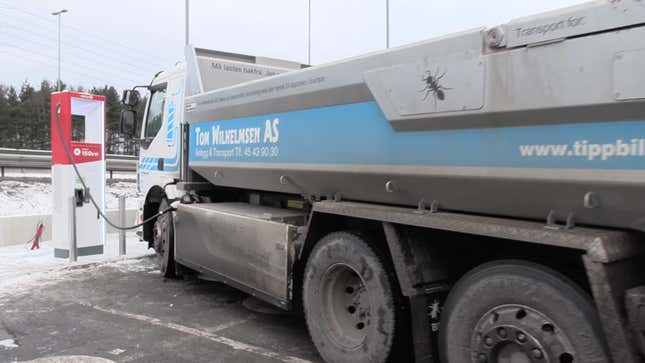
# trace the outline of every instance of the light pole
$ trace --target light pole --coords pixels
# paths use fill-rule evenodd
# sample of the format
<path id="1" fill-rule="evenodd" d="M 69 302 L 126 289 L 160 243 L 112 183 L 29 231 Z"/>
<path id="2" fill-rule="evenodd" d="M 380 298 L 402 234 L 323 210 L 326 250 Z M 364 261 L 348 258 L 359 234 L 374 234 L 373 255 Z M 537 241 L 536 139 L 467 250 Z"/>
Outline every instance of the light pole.
<path id="1" fill-rule="evenodd" d="M 311 65 L 311 0 L 308 0 L 308 65 Z"/>
<path id="2" fill-rule="evenodd" d="M 64 9 L 59 10 L 61 11 L 54 12 L 51 14 L 58 17 L 58 71 L 57 90 L 60 91 L 61 89 L 61 15 L 68 12 L 68 10 Z"/>
<path id="3" fill-rule="evenodd" d="M 390 46 L 390 29 L 389 12 L 389 0 L 386 0 L 386 48 L 389 48 Z"/>
<path id="4" fill-rule="evenodd" d="M 189 43 L 189 0 L 185 0 L 185 45 L 188 45 Z"/>

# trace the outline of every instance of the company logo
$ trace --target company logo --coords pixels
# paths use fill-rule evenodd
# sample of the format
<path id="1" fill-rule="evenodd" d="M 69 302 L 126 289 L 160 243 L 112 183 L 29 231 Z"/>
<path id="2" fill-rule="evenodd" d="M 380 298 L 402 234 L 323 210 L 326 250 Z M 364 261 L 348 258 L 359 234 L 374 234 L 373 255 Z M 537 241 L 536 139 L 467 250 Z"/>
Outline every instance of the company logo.
<path id="1" fill-rule="evenodd" d="M 423 82 L 424 88 L 418 92 L 424 93 L 423 99 L 425 102 L 431 95 L 434 101 L 435 107 L 437 106 L 437 101 L 444 101 L 446 98 L 446 91 L 453 89 L 444 86 L 440 82 L 446 74 L 446 72 L 441 73 L 440 69 L 438 67 L 436 71 L 434 74 L 431 70 L 426 71 L 421 80 Z"/>
<path id="2" fill-rule="evenodd" d="M 100 155 L 99 153 L 91 150 L 85 150 L 85 149 L 81 152 L 83 156 L 92 157 L 99 157 Z"/>
<path id="3" fill-rule="evenodd" d="M 84 163 L 89 162 L 98 161 L 102 159 L 102 150 L 103 148 L 101 144 L 83 143 L 71 142 L 70 147 L 70 152 L 72 157 L 72 161 L 65 158 L 65 160 L 61 162 L 64 164 L 68 164 L 72 162 L 77 163 Z"/>
<path id="4" fill-rule="evenodd" d="M 197 146 L 226 145 L 266 144 L 269 143 L 275 144 L 279 142 L 279 128 L 280 120 L 276 118 L 272 120 L 266 119 L 263 131 L 261 124 L 256 127 L 236 128 L 226 128 L 222 127 L 218 124 L 211 127 L 211 130 L 204 130 L 200 127 L 195 127 L 195 140 Z"/>
<path id="5" fill-rule="evenodd" d="M 72 153 L 76 156 L 93 157 L 98 157 L 100 156 L 99 152 L 86 148 L 74 148 Z"/>

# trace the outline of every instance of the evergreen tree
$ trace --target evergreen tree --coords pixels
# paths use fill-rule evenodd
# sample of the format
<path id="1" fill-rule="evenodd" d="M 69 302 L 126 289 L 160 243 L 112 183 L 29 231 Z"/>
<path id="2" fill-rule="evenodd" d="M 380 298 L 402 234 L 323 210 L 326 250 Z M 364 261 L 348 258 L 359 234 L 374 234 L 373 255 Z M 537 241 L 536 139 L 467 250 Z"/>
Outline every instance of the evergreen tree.
<path id="1" fill-rule="evenodd" d="M 20 104 L 18 108 L 20 117 L 18 126 L 19 130 L 18 138 L 22 148 L 31 149 L 35 148 L 35 140 L 37 136 L 34 132 L 38 125 L 36 117 L 35 102 L 36 90 L 25 80 L 22 85 L 19 94 Z"/>
<path id="2" fill-rule="evenodd" d="M 5 147 L 31 149 L 50 149 L 50 116 L 51 93 L 56 91 L 56 87 L 46 79 L 40 83 L 40 88 L 36 89 L 26 81 L 21 85 L 19 93 L 13 86 L 7 87 L 0 84 L 0 147 Z M 136 154 L 138 150 L 138 144 L 128 136 L 120 133 L 120 116 L 122 108 L 117 90 L 113 86 L 105 85 L 99 88 L 93 87 L 90 93 L 106 96 L 106 153 L 119 153 Z M 141 123 L 145 102 L 144 98 L 138 108 L 137 117 Z M 61 82 L 62 89 L 74 89 Z M 78 86 L 75 91 L 83 92 L 85 88 Z"/>
<path id="3" fill-rule="evenodd" d="M 37 93 L 35 100 L 37 127 L 34 131 L 37 136 L 37 144 L 34 148 L 41 149 L 50 149 L 51 145 L 50 132 L 50 127 L 48 127 L 50 123 L 50 109 L 51 93 L 55 90 L 47 80 L 43 80 Z"/>
<path id="4" fill-rule="evenodd" d="M 9 120 L 9 110 L 8 93 L 8 89 L 0 84 L 0 145 L 8 144 L 10 132 L 9 127 L 10 127 Z"/>

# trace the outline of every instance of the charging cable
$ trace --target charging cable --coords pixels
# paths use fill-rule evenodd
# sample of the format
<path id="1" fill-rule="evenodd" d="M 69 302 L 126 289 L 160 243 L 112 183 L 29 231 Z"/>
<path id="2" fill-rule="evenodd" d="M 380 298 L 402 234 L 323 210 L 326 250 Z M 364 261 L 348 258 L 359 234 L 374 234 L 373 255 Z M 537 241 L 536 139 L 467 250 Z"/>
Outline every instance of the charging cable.
<path id="1" fill-rule="evenodd" d="M 110 221 L 109 219 L 100 208 L 87 187 L 84 180 L 81 175 L 76 164 L 73 159 L 69 146 L 63 135 L 62 128 L 60 124 L 60 115 L 61 105 L 59 101 L 56 106 L 56 126 L 60 140 L 63 145 L 66 155 L 74 170 L 76 175 L 81 183 L 90 200 L 97 212 L 109 225 L 118 230 L 130 230 L 138 228 L 166 213 L 176 210 L 174 207 L 170 207 L 152 216 L 137 224 L 129 226 L 119 226 Z"/>

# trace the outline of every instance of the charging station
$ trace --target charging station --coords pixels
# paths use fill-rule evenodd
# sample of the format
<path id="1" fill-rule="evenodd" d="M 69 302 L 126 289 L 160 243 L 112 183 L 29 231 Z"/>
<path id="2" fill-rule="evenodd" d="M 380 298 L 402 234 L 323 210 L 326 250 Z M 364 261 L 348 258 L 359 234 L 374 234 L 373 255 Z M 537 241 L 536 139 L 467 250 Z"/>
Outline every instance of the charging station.
<path id="1" fill-rule="evenodd" d="M 87 194 L 75 172 L 72 161 L 76 164 L 81 176 L 100 209 L 104 210 L 105 167 L 104 142 L 105 118 L 105 96 L 65 91 L 51 93 L 51 146 L 53 201 L 52 228 L 52 241 L 55 248 L 54 253 L 55 257 L 66 258 L 70 257 L 70 241 L 76 238 L 76 250 L 74 256 L 102 254 L 104 249 L 105 229 L 104 220 L 100 217 L 92 203 L 84 203 L 82 199 L 87 199 Z M 63 141 L 68 145 L 72 160 L 68 157 Z M 72 202 L 75 192 L 77 196 L 75 208 Z M 62 132 L 62 141 L 58 131 L 59 125 Z"/>

